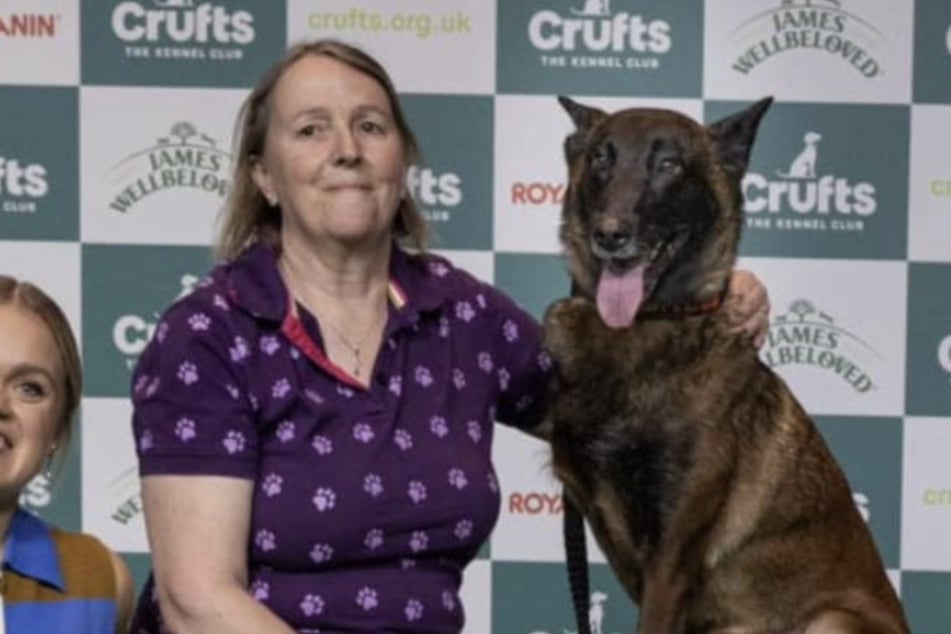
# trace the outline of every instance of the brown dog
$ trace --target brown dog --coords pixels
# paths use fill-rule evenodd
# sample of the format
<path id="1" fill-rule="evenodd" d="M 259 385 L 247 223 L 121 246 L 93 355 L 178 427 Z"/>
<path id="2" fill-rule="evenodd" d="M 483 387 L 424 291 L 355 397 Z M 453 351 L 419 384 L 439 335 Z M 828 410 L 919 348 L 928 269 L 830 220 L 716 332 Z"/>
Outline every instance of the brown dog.
<path id="1" fill-rule="evenodd" d="M 559 368 L 550 416 L 554 469 L 571 500 L 581 509 L 623 585 L 640 608 L 640 634 L 896 634 L 909 632 L 902 611 L 868 530 L 855 507 L 847 481 L 813 423 L 782 380 L 760 361 L 751 343 L 728 328 L 720 306 L 736 256 L 742 220 L 740 184 L 759 122 L 771 102 L 770 98 L 707 128 L 680 114 L 664 110 L 632 109 L 610 114 L 560 98 L 578 128 L 564 143 L 570 178 L 563 211 L 561 237 L 578 296 L 555 303 L 545 315 L 545 342 Z"/>

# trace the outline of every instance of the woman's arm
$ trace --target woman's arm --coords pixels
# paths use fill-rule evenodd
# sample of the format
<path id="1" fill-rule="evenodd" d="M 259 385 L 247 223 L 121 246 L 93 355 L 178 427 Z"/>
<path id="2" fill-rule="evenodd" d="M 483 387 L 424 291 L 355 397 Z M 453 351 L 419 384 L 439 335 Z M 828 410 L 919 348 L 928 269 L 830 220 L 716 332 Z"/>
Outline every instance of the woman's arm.
<path id="1" fill-rule="evenodd" d="M 247 553 L 250 524 L 253 481 L 240 478 L 209 476 L 148 475 L 141 480 L 146 523 L 160 608 L 167 627 L 178 634 L 237 634 L 246 633 L 293 634 L 293 630 L 251 596 L 248 590 Z"/>
<path id="2" fill-rule="evenodd" d="M 743 332 L 751 338 L 756 348 L 762 347 L 768 331 L 770 306 L 768 294 L 766 288 L 762 283 L 752 272 L 744 270 L 736 270 L 731 277 L 726 302 L 729 317 L 738 332 Z"/>

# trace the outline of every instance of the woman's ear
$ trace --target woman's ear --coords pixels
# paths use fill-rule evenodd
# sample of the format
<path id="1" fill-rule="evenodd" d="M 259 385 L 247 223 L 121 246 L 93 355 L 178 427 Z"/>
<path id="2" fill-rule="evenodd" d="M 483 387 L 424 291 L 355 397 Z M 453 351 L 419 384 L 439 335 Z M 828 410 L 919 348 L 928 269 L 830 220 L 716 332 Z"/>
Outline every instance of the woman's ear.
<path id="1" fill-rule="evenodd" d="M 260 157 L 255 157 L 252 162 L 251 175 L 253 181 L 266 200 L 269 206 L 274 207 L 278 202 L 271 177 L 268 171 Z"/>

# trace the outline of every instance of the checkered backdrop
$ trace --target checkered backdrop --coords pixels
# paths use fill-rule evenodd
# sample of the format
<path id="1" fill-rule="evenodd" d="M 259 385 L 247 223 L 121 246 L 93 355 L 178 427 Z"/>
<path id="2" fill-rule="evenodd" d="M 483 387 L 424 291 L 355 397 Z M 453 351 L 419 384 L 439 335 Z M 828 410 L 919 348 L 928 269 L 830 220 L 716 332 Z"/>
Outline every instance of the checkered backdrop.
<path id="1" fill-rule="evenodd" d="M 509 292 L 536 315 L 568 289 L 555 238 L 564 185 L 561 142 L 571 125 L 553 97 L 560 93 L 610 109 L 634 105 L 667 106 L 710 121 L 768 93 L 778 100 L 764 121 L 745 184 L 746 224 L 741 264 L 759 274 L 769 288 L 775 312 L 762 358 L 787 379 L 816 420 L 844 467 L 917 634 L 951 632 L 951 468 L 951 3 L 945 0 L 298 0 L 0 0 L 0 271 L 34 280 L 63 304 L 82 343 L 87 378 L 79 434 L 65 472 L 54 483 L 41 475 L 24 492 L 24 504 L 65 527 L 94 532 L 127 557 L 140 584 L 149 565 L 130 427 L 129 374 L 163 310 L 208 268 L 215 218 L 229 184 L 232 123 L 246 90 L 291 41 L 332 36 L 364 45 L 391 69 L 426 158 L 410 177 L 411 188 L 438 236 L 436 250 Z M 493 538 L 465 577 L 469 633 L 559 633 L 572 629 L 560 541 L 561 503 L 542 444 L 499 428 L 494 448 L 503 489 L 503 511 Z M 634 613 L 601 556 L 594 554 L 593 587 L 604 595 L 602 633 L 629 631 Z"/>

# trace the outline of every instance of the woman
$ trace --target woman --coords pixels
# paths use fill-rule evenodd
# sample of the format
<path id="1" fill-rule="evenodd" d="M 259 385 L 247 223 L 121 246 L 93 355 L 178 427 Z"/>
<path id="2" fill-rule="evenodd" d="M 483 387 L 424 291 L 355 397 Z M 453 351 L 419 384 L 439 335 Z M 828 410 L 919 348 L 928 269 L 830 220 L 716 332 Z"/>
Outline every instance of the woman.
<path id="1" fill-rule="evenodd" d="M 146 521 L 154 562 L 154 591 L 142 596 L 136 621 L 137 632 L 162 631 L 161 620 L 173 632 L 459 632 L 464 621 L 458 593 L 462 570 L 488 536 L 499 512 L 499 494 L 489 450 L 494 419 L 529 431 L 538 424 L 550 363 L 540 349 L 540 327 L 508 298 L 437 257 L 408 253 L 423 246 L 424 225 L 404 187 L 406 171 L 417 157 L 417 147 L 384 69 L 361 51 L 331 40 L 293 47 L 251 93 L 242 112 L 236 174 L 219 247 L 224 260 L 197 291 L 167 311 L 134 376 L 133 403 Z M 743 314 L 761 333 L 766 300 L 760 286 L 747 275 Z"/>
<path id="2" fill-rule="evenodd" d="M 125 632 L 132 606 L 133 588 L 129 572 L 122 560 L 93 536 L 61 531 L 18 507 L 18 501 L 24 486 L 60 453 L 65 454 L 81 392 L 81 368 L 77 347 L 68 323 L 60 308 L 42 291 L 31 284 L 0 275 L 0 533 L 3 537 L 0 632 L 42 634 L 46 633 L 107 634 Z"/>

